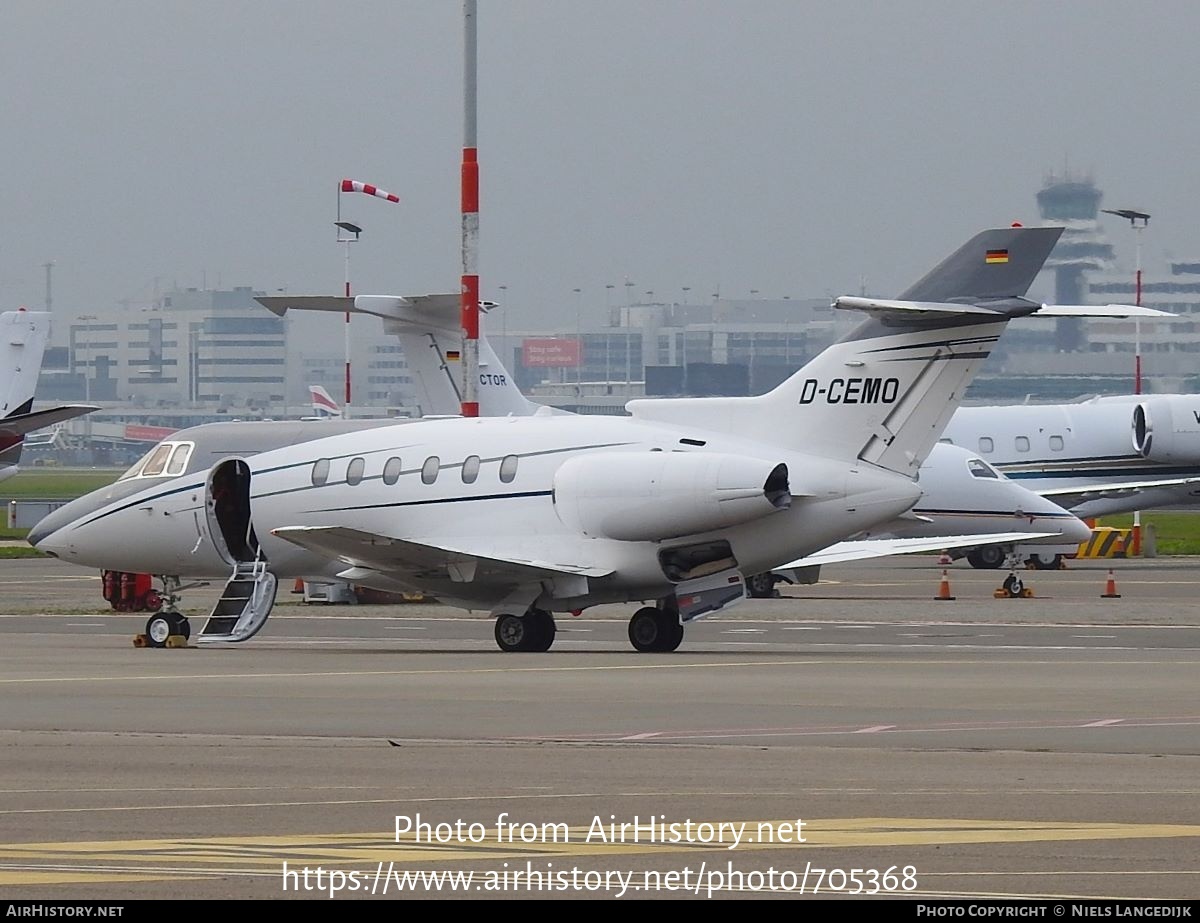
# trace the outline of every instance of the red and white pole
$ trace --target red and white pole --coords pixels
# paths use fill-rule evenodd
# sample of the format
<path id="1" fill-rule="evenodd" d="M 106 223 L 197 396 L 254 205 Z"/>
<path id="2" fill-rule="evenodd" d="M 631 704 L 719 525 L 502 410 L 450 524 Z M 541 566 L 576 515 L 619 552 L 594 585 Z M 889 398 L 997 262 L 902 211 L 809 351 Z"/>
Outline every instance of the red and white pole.
<path id="1" fill-rule="evenodd" d="M 342 411 L 343 418 L 348 418 L 350 412 L 351 398 L 351 313 L 346 310 L 344 328 L 344 403 Z M 345 271 L 344 294 L 347 299 L 351 296 L 350 269 L 350 240 L 346 240 L 345 249 Z"/>
<path id="2" fill-rule="evenodd" d="M 479 255 L 479 173 L 476 136 L 476 110 L 477 0 L 464 0 L 464 142 L 461 169 L 462 249 L 461 302 L 461 324 L 464 338 L 462 360 L 463 381 L 461 411 L 464 417 L 479 417 L 478 383 L 479 353 L 478 347 L 480 290 L 478 261 Z"/>

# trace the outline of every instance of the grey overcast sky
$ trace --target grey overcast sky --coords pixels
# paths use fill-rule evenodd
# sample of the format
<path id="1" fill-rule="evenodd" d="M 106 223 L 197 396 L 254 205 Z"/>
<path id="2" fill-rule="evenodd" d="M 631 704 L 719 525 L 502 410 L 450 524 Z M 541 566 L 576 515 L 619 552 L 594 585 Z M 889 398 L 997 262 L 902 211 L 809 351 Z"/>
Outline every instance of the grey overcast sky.
<path id="1" fill-rule="evenodd" d="M 637 297 L 689 298 L 857 293 L 895 294 L 978 228 L 1038 220 L 1034 195 L 1049 172 L 1093 175 L 1110 207 L 1137 207 L 1153 213 L 1144 262 L 1200 255 L 1200 121 L 1198 117 L 1200 4 L 1185 0 L 803 2 L 794 0 L 479 0 L 481 278 L 485 296 L 506 302 L 509 328 L 543 325 L 583 308 L 623 303 L 626 279 Z M 0 5 L 0 78 L 5 86 L 0 164 L 0 305 L 43 304 L 45 262 L 54 260 L 54 308 L 75 312 L 151 298 L 156 284 L 336 293 L 342 284 L 342 252 L 332 226 L 340 177 L 370 182 L 402 196 L 400 206 L 359 195 L 343 197 L 344 216 L 366 228 L 351 257 L 356 292 L 457 291 L 460 269 L 458 175 L 462 137 L 462 6 L 454 0 L 153 0 L 4 0 Z M 1132 264 L 1132 233 L 1116 218 L 1105 229 L 1125 264 Z"/>

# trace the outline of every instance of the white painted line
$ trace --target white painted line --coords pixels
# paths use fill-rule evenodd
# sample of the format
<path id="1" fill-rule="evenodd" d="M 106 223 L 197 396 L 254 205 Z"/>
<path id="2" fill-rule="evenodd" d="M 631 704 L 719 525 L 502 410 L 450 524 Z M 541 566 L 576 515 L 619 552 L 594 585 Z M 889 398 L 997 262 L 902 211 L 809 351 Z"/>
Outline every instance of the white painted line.
<path id="1" fill-rule="evenodd" d="M 897 726 L 894 725 L 878 725 L 859 729 L 853 732 L 857 734 L 870 733 L 876 733 L 882 731 L 893 729 Z"/>
<path id="2" fill-rule="evenodd" d="M 767 629 L 748 629 L 745 628 L 741 629 L 725 629 L 722 633 L 732 634 L 749 633 L 765 633 Z"/>
<path id="3" fill-rule="evenodd" d="M 1125 720 L 1123 719 L 1118 718 L 1114 719 L 1105 719 L 1082 725 L 1084 727 L 1100 727 L 1109 726 L 1121 723 Z"/>
<path id="4" fill-rule="evenodd" d="M 647 732 L 618 738 L 622 740 L 637 740 L 653 738 L 660 736 L 662 732 Z"/>

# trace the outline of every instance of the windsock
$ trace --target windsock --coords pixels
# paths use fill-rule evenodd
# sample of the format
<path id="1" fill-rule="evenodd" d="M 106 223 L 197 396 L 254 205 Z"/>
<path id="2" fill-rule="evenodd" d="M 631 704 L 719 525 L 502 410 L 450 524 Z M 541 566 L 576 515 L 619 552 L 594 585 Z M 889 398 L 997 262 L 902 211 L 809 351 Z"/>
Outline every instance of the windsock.
<path id="1" fill-rule="evenodd" d="M 355 192 L 360 192 L 369 195 L 385 199 L 390 202 L 399 203 L 400 201 L 399 197 L 373 185 L 349 179 L 342 179 L 340 186 L 340 191 L 344 193 Z"/>

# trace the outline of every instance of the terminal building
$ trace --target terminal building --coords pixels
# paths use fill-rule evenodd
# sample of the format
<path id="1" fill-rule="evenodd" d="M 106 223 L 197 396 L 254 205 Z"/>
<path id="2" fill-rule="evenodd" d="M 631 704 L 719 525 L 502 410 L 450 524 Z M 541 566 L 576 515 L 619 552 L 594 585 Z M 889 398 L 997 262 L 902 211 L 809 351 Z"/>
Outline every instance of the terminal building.
<path id="1" fill-rule="evenodd" d="M 345 328 L 343 314 L 292 314 L 279 319 L 257 303 L 251 286 L 222 290 L 174 289 L 143 303 L 54 313 L 51 344 L 38 390 L 41 402 L 97 402 L 104 410 L 66 425 L 65 431 L 86 444 L 102 421 L 140 426 L 143 434 L 219 419 L 280 419 L 309 414 L 309 385 L 321 385 L 341 403 L 345 395 Z M 523 391 L 537 401 L 581 413 L 623 413 L 626 401 L 639 397 L 764 394 L 860 321 L 855 312 L 833 311 L 828 298 L 738 299 L 714 297 L 707 303 L 648 301 L 584 312 L 576 290 L 576 322 L 567 329 L 508 331 L 496 311 L 486 318 L 488 336 Z M 1140 344 L 1146 392 L 1189 392 L 1200 388 L 1195 360 L 1200 350 L 1200 259 L 1156 265 L 1152 258 L 1143 273 L 1142 303 L 1182 315 L 1174 321 L 1024 320 L 1011 324 L 967 396 L 972 402 L 1057 401 L 1133 391 L 1134 353 Z M 1030 297 L 1067 304 L 1134 302 L 1134 268 L 1120 265 L 1101 220 L 1102 193 L 1090 177 L 1050 175 L 1036 197 L 1044 223 L 1067 227 Z M 378 319 L 355 316 L 350 325 L 352 416 L 413 415 L 418 412 L 405 359 L 398 344 L 382 336 Z"/>

